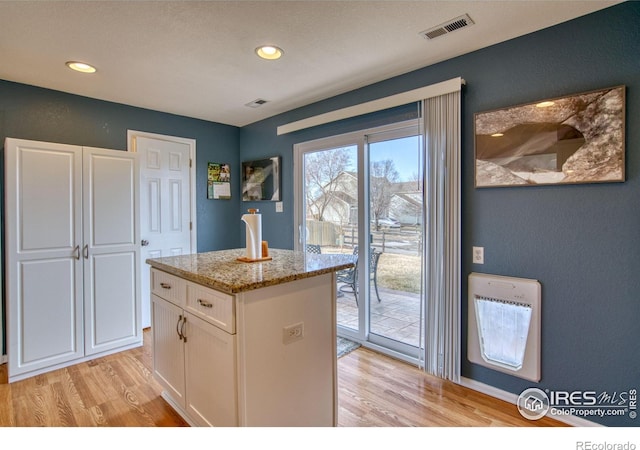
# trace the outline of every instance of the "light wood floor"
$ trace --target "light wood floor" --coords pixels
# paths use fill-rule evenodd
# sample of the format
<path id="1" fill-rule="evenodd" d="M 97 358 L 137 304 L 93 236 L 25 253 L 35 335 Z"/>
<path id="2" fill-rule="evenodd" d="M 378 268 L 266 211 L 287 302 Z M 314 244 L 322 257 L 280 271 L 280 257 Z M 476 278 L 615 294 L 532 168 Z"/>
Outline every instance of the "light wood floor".
<path id="1" fill-rule="evenodd" d="M 467 388 L 429 375 L 419 369 L 367 349 L 360 348 L 338 359 L 338 371 L 339 425 L 347 427 L 373 426 L 378 427 L 404 427 L 408 426 L 423 427 L 565 427 L 565 424 L 546 417 L 536 421 L 531 421 L 522 417 L 514 405 Z"/>
<path id="2" fill-rule="evenodd" d="M 0 426 L 39 427 L 182 427 L 187 425 L 160 396 L 161 389 L 151 375 L 150 331 L 145 331 L 145 346 L 9 384 L 5 365 L 0 365 Z M 338 360 L 339 427 L 399 427 L 512 426 L 519 427 L 542 426 L 564 426 L 559 422 L 546 418 L 534 422 L 521 417 L 515 406 L 451 383 L 430 376 L 416 368 L 366 349 L 360 348 Z"/>
<path id="3" fill-rule="evenodd" d="M 144 330 L 144 346 L 135 349 L 108 356 L 12 383 L 7 385 L 7 364 L 0 366 L 0 426 L 88 427 L 160 427 L 189 426 L 160 396 L 161 389 L 151 375 L 152 361 L 150 331 Z"/>

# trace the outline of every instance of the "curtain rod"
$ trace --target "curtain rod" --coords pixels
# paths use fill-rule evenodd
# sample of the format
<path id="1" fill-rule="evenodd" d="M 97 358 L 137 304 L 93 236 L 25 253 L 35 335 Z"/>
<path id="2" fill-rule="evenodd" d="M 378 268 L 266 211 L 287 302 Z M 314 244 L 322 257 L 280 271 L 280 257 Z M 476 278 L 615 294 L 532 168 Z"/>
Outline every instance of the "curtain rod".
<path id="1" fill-rule="evenodd" d="M 459 77 L 449 80 L 371 101 L 332 111 L 285 124 L 277 127 L 277 135 L 281 135 L 344 119 L 353 117 L 394 107 L 461 90 L 461 86 L 465 84 L 465 80 Z"/>

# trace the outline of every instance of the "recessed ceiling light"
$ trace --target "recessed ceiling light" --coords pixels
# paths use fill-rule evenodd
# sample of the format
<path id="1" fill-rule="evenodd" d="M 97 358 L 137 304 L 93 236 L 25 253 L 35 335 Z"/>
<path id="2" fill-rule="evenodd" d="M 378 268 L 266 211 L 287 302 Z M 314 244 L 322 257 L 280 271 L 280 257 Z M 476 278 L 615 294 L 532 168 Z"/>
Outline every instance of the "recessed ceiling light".
<path id="1" fill-rule="evenodd" d="M 94 73 L 96 72 L 96 68 L 88 64 L 82 62 L 74 61 L 69 61 L 65 64 L 71 69 L 79 72 L 86 73 Z"/>
<path id="2" fill-rule="evenodd" d="M 283 54 L 283 50 L 278 47 L 270 45 L 264 45 L 266 46 L 257 47 L 255 51 L 257 55 L 264 59 L 271 60 L 275 60 L 280 58 Z"/>
<path id="3" fill-rule="evenodd" d="M 544 101 L 537 104 L 536 103 L 536 107 L 542 108 L 549 107 L 555 104 L 554 103 L 553 101 Z"/>

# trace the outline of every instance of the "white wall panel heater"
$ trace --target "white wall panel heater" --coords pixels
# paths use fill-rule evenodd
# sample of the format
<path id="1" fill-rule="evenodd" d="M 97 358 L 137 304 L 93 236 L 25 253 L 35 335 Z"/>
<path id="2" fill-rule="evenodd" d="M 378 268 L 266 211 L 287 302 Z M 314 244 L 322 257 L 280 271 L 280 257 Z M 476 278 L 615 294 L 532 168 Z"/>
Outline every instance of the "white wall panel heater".
<path id="1" fill-rule="evenodd" d="M 468 316 L 468 358 L 471 362 L 525 379 L 537 382 L 541 379 L 540 360 L 541 300 L 541 285 L 537 280 L 475 273 L 471 273 L 469 277 Z"/>

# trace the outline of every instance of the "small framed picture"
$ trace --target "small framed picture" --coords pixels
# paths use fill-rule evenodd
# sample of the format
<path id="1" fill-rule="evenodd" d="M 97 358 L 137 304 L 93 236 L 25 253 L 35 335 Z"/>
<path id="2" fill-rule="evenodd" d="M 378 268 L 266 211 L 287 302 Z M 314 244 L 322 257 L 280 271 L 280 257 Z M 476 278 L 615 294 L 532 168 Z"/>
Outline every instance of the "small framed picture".
<path id="1" fill-rule="evenodd" d="M 242 162 L 242 201 L 281 201 L 280 186 L 280 168 L 281 156 L 276 156 L 270 158 L 258 160 Z"/>

